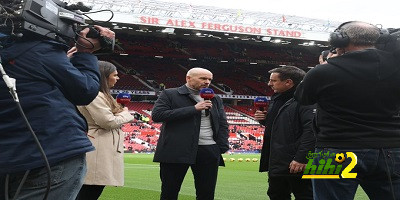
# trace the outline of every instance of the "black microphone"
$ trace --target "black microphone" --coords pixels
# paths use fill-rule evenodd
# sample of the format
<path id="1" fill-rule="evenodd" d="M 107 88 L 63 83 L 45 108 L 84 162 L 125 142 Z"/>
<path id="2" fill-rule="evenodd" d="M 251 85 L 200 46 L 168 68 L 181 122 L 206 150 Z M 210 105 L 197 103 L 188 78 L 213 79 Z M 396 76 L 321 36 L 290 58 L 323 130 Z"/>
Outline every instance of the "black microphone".
<path id="1" fill-rule="evenodd" d="M 266 99 L 268 98 L 262 97 L 258 97 L 254 99 L 254 105 L 258 110 L 263 111 L 264 111 L 264 109 L 267 105 L 268 100 Z"/>
<path id="2" fill-rule="evenodd" d="M 205 100 L 212 100 L 210 99 L 214 98 L 214 94 L 215 96 L 214 91 L 210 88 L 204 88 L 200 90 L 200 97 L 204 99 Z M 209 115 L 209 111 L 208 107 L 205 111 L 205 115 L 207 116 Z"/>

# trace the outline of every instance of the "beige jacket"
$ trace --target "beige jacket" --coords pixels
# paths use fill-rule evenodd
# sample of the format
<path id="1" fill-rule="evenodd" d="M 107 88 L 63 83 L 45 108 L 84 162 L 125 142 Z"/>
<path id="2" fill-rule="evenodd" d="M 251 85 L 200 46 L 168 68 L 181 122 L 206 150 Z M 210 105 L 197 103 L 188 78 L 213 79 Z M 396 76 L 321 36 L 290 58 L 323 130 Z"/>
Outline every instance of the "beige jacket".
<path id="1" fill-rule="evenodd" d="M 96 150 L 86 154 L 87 166 L 87 173 L 84 184 L 91 185 L 99 185 L 124 186 L 124 166 L 123 155 L 124 147 L 123 149 L 124 136 L 121 129 L 122 124 L 132 121 L 134 118 L 129 112 L 125 111 L 114 115 L 111 111 L 111 107 L 102 92 L 99 92 L 98 96 L 87 106 L 78 106 L 78 109 L 86 119 L 89 127 L 88 136 Z"/>

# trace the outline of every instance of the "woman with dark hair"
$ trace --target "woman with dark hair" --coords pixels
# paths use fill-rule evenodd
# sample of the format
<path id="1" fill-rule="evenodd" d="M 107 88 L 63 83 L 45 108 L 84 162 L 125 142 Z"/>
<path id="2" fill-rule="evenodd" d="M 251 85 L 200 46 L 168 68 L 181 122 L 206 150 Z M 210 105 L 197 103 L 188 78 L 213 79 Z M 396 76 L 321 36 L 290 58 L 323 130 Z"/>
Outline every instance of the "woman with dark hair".
<path id="1" fill-rule="evenodd" d="M 86 200 L 98 199 L 106 185 L 117 186 L 123 186 L 124 182 L 123 144 L 124 136 L 120 127 L 124 124 L 131 122 L 134 118 L 129 112 L 127 107 L 122 108 L 110 94 L 110 89 L 119 80 L 118 73 L 115 66 L 111 63 L 103 61 L 98 61 L 101 75 L 100 82 L 100 91 L 95 100 L 86 106 L 78 106 L 78 109 L 86 119 L 89 127 L 88 136 L 96 150 L 88 153 L 86 157 L 87 165 L 87 174 L 84 183 L 78 195 L 77 199 Z"/>

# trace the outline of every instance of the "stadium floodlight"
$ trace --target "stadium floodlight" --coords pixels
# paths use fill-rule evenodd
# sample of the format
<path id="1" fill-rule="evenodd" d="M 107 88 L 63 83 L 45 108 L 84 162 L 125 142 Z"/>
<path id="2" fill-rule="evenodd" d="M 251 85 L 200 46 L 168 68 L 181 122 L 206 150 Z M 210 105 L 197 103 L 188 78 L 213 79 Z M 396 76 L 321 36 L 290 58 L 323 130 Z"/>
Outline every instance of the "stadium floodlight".
<path id="1" fill-rule="evenodd" d="M 265 36 L 260 39 L 263 41 L 270 41 L 271 39 L 271 37 L 269 37 Z"/>
<path id="2" fill-rule="evenodd" d="M 277 43 L 281 43 L 283 41 L 280 39 L 275 39 L 272 41 L 270 42 Z"/>
<path id="3" fill-rule="evenodd" d="M 173 28 L 166 28 L 161 31 L 163 33 L 174 34 L 175 29 Z"/>

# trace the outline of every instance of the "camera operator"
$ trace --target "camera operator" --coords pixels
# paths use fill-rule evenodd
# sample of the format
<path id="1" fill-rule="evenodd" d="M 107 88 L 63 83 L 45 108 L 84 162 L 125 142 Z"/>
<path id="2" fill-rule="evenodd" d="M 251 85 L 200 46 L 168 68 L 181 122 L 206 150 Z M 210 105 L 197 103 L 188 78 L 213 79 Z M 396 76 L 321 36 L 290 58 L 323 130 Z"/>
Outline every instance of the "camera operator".
<path id="1" fill-rule="evenodd" d="M 380 36 L 380 30 L 373 25 L 363 22 L 353 21 L 342 24 L 335 32 L 331 33 L 330 40 L 331 45 L 335 47 L 338 55 L 327 60 L 327 64 L 319 65 L 308 72 L 294 94 L 301 104 L 318 104 L 315 126 L 317 142 L 316 147 L 316 153 L 321 152 L 341 153 L 352 152 L 357 156 L 357 164 L 350 173 L 357 173 L 356 178 L 326 179 L 312 179 L 315 200 L 324 199 L 338 199 L 342 200 L 353 199 L 359 184 L 363 188 L 370 199 L 400 199 L 400 119 L 399 115 L 400 107 L 400 64 L 392 52 L 388 52 L 376 49 L 374 46 Z M 352 159 L 347 157 L 342 164 L 344 169 L 348 166 Z M 320 158 L 316 157 L 314 163 L 320 162 Z"/>
<path id="2" fill-rule="evenodd" d="M 43 148 L 51 167 L 51 188 L 48 198 L 57 200 L 74 199 L 82 186 L 86 171 L 85 153 L 94 150 L 94 148 L 86 135 L 87 127 L 85 119 L 77 112 L 76 105 L 87 105 L 95 98 L 99 91 L 99 72 L 97 58 L 91 53 L 101 48 L 99 39 L 85 38 L 90 29 L 86 28 L 80 32 L 76 47 L 77 52 L 70 58 L 67 57 L 68 46 L 32 33 L 23 36 L 4 49 L 0 49 L 0 54 L 3 67 L 9 76 L 16 79 L 17 90 L 20 98 L 20 103 L 27 117 Z M 47 175 L 45 164 L 30 132 L 19 112 L 17 106 L 13 101 L 4 82 L 0 80 L 0 196 L 0 200 L 8 196 L 13 199 L 21 182 L 22 186 L 17 199 L 43 199 L 46 191 Z M 107 28 L 95 26 L 103 37 L 114 38 L 115 34 Z"/>

